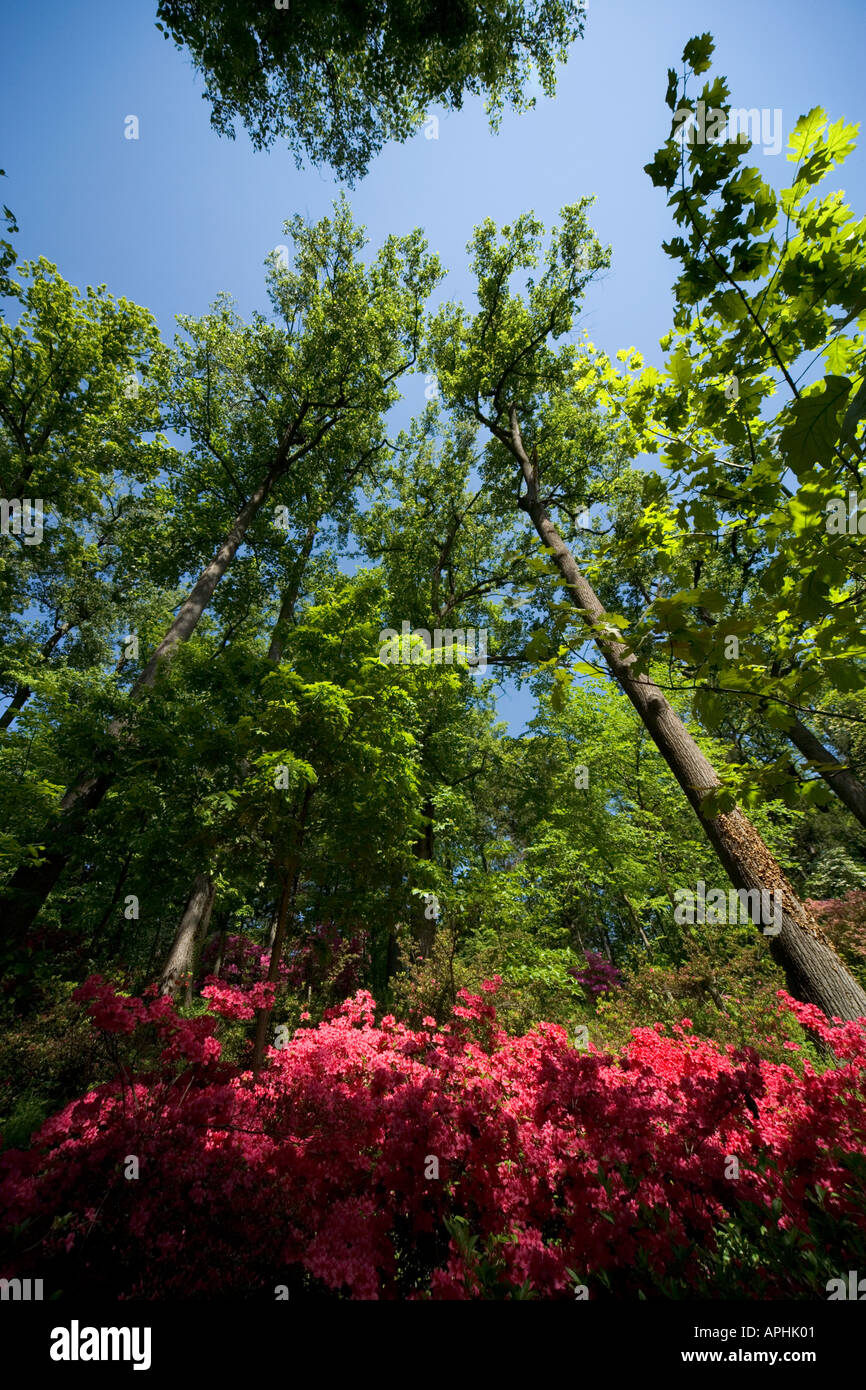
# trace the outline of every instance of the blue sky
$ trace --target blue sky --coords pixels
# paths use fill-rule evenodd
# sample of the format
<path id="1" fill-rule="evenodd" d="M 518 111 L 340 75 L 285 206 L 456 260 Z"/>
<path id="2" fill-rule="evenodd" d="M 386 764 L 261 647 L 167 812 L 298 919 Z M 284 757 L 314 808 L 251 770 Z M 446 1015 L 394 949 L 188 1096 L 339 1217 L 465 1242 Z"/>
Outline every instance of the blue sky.
<path id="1" fill-rule="evenodd" d="M 669 328 L 673 266 L 660 247 L 672 231 L 664 197 L 642 170 L 670 129 L 664 99 L 667 66 L 676 66 L 688 37 L 709 30 L 716 40 L 714 71 L 727 74 L 735 106 L 781 109 L 785 138 L 799 115 L 816 105 L 856 123 L 866 115 L 862 65 L 866 46 L 866 4 L 861 0 L 733 0 L 679 4 L 647 0 L 591 0 L 586 31 L 559 75 L 557 95 L 526 116 L 505 115 L 498 134 L 491 133 L 479 100 L 440 118 L 438 137 L 385 148 L 349 199 L 374 248 L 386 234 L 421 226 L 449 272 L 443 296 L 466 299 L 472 294 L 464 247 L 475 225 L 489 216 L 502 225 L 530 208 L 550 226 L 562 205 L 588 193 L 598 196 L 592 222 L 602 242 L 612 244 L 613 268 L 589 294 L 581 326 L 609 353 L 632 344 L 659 362 L 658 340 Z M 267 309 L 262 261 L 273 247 L 284 242 L 283 220 L 298 212 L 314 220 L 328 211 L 340 187 L 328 171 L 298 170 L 284 147 L 256 153 L 242 130 L 233 143 L 213 133 L 200 79 L 187 57 L 155 29 L 155 0 L 86 0 L 74 5 L 49 0 L 5 8 L 0 66 L 0 166 L 8 171 L 0 192 L 20 222 L 19 255 L 48 257 L 74 285 L 100 284 L 151 309 L 169 339 L 175 313 L 203 313 L 220 291 L 230 291 L 242 313 Z M 866 150 L 860 148 L 846 165 L 842 185 L 857 214 L 866 207 Z M 752 157 L 771 184 L 784 184 L 790 165 L 755 148 Z M 421 376 L 406 381 L 407 408 L 423 409 L 425 385 Z M 518 725 L 527 701 L 508 699 L 501 709 Z M 124 138 L 126 116 L 139 117 L 139 140 Z"/>

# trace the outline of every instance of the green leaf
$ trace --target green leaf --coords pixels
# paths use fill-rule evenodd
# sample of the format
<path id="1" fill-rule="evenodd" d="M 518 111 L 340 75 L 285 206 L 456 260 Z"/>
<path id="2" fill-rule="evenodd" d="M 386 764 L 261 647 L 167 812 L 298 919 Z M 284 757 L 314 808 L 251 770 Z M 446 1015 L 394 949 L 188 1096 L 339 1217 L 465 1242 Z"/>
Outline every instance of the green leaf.
<path id="1" fill-rule="evenodd" d="M 851 390 L 851 381 L 845 377 L 826 376 L 821 389 L 800 397 L 791 408 L 788 420 L 780 434 L 780 447 L 786 463 L 798 478 L 811 470 L 816 464 L 828 465 L 840 440 L 840 412 Z"/>
<path id="2" fill-rule="evenodd" d="M 706 32 L 689 40 L 683 51 L 683 62 L 689 65 L 696 75 L 705 71 L 710 67 L 715 45 L 711 34 Z"/>

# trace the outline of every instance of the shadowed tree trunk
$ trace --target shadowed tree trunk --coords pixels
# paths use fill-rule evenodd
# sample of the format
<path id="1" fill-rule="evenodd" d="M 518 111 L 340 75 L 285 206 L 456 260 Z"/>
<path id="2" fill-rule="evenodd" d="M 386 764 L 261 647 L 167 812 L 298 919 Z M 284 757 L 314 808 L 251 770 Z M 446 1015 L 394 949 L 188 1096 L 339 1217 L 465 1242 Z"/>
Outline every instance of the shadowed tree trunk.
<path id="1" fill-rule="evenodd" d="M 129 851 L 122 865 L 121 872 L 117 880 L 110 900 L 99 922 L 93 931 L 91 938 L 91 949 L 101 937 L 104 929 L 108 923 L 120 898 L 123 886 L 127 878 L 134 854 L 134 846 Z"/>
<path id="2" fill-rule="evenodd" d="M 416 898 L 417 905 L 414 912 L 414 934 L 422 955 L 428 957 L 432 951 L 436 935 L 437 917 L 427 917 L 428 907 L 423 898 Z M 422 812 L 425 823 L 424 831 L 413 846 L 413 853 L 416 858 L 422 861 L 432 862 L 434 857 L 434 808 L 429 795 L 425 800 Z"/>
<path id="3" fill-rule="evenodd" d="M 197 874 L 159 982 L 160 994 L 176 997 L 183 981 L 188 999 L 190 994 L 190 984 L 196 961 L 197 951 L 207 932 L 215 895 L 215 886 L 212 880 L 204 874 Z"/>
<path id="4" fill-rule="evenodd" d="M 810 761 L 823 765 L 818 769 L 821 776 L 843 803 L 862 825 L 866 826 L 866 786 L 839 761 L 810 729 L 797 718 L 785 732 L 792 743 Z"/>
<path id="5" fill-rule="evenodd" d="M 289 921 L 294 916 L 294 905 L 300 871 L 300 862 L 307 816 L 313 793 L 313 786 L 307 785 L 299 815 L 295 848 L 289 859 L 283 876 L 281 898 L 271 950 L 267 981 L 276 984 L 279 980 L 279 969 Z M 260 1069 L 263 1062 L 269 1021 L 272 1015 L 272 1009 L 261 1009 L 257 1011 L 256 1029 L 252 1067 L 255 1072 Z"/>

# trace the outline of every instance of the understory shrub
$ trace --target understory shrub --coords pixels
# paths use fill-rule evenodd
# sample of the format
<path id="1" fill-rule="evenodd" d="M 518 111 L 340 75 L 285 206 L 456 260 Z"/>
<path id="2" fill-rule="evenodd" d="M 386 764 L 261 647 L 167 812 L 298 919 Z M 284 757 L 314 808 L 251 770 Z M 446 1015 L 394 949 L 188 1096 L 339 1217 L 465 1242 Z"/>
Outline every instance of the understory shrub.
<path id="1" fill-rule="evenodd" d="M 589 1297 L 825 1297 L 826 1280 L 865 1257 L 866 1021 L 841 1024 L 779 992 L 775 1008 L 821 1037 L 834 1062 L 819 1071 L 788 1041 L 788 1063 L 695 1037 L 688 1017 L 673 1026 L 638 1027 L 618 1053 L 575 1048 L 565 1027 L 545 1023 L 516 1038 L 499 1027 L 494 1000 L 501 981 L 486 981 L 479 995 L 464 991 L 446 1024 L 426 1016 L 415 1029 L 383 1016 L 365 990 L 330 1011 L 318 1026 L 301 1026 L 257 1075 L 225 1064 L 218 1035 L 221 1013 L 236 1021 L 245 1011 L 244 990 L 221 981 L 204 1016 L 181 1018 L 168 998 L 126 996 L 95 976 L 77 992 L 95 1024 L 116 1043 L 118 1074 L 45 1121 L 29 1150 L 0 1154 L 0 1202 L 7 1253 L 0 1264 L 2 1276 L 43 1277 L 48 1291 L 124 1298 L 273 1297 L 281 1284 L 293 1295 L 362 1298 L 573 1298 L 585 1288 Z M 142 1059 L 136 1073 L 125 1062 L 128 1046 Z"/>

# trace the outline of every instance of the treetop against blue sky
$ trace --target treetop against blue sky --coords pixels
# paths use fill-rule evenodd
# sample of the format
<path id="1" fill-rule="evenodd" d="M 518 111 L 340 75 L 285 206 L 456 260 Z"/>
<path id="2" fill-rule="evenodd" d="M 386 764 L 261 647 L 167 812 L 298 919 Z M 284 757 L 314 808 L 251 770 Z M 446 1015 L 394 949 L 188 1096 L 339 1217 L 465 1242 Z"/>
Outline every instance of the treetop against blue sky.
<path id="1" fill-rule="evenodd" d="M 367 229 L 372 249 L 386 237 L 421 226 L 449 272 L 436 297 L 470 299 L 473 289 L 465 247 L 474 227 L 488 216 L 501 225 L 530 209 L 550 227 L 564 204 L 594 193 L 593 225 L 602 243 L 612 245 L 612 267 L 590 288 L 579 325 L 606 353 L 635 345 L 650 362 L 662 363 L 658 340 L 670 328 L 673 265 L 661 248 L 672 227 L 663 192 L 653 187 L 643 168 L 669 133 L 670 113 L 664 102 L 666 74 L 691 36 L 708 30 L 715 38 L 714 70 L 727 74 L 734 106 L 761 111 L 765 127 L 750 156 L 768 182 L 778 187 L 787 181 L 786 139 L 798 116 L 816 105 L 856 123 L 863 107 L 862 64 L 854 56 L 866 52 L 866 7 L 861 0 L 828 0 L 818 8 L 804 0 L 697 0 L 689 5 L 631 0 L 591 0 L 585 31 L 559 72 L 556 96 L 526 114 L 505 113 L 498 133 L 491 132 L 481 99 L 470 98 L 458 112 L 437 111 L 411 142 L 387 145 L 349 196 L 354 215 Z M 328 213 L 341 186 L 328 170 L 298 168 L 284 146 L 257 152 L 242 127 L 233 142 L 214 133 L 193 63 L 155 28 L 155 0 L 91 0 L 75 6 L 52 1 L 6 8 L 0 80 L 0 163 L 8 173 L 1 192 L 21 226 L 15 243 L 20 257 L 47 256 L 75 286 L 100 285 L 149 308 L 170 340 L 176 313 L 203 314 L 222 290 L 232 295 L 242 315 L 266 308 L 264 258 L 286 240 L 282 224 L 296 212 L 313 221 Z M 866 153 L 861 145 L 845 166 L 845 193 L 856 210 L 866 204 Z M 420 374 L 406 378 L 401 419 L 424 409 L 426 379 Z"/>

